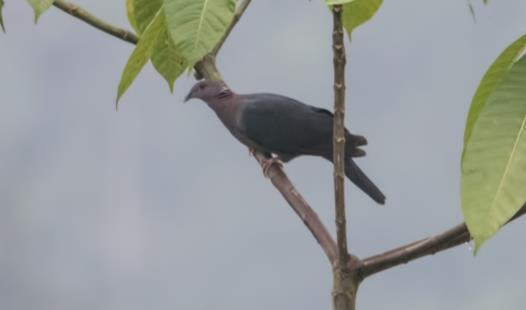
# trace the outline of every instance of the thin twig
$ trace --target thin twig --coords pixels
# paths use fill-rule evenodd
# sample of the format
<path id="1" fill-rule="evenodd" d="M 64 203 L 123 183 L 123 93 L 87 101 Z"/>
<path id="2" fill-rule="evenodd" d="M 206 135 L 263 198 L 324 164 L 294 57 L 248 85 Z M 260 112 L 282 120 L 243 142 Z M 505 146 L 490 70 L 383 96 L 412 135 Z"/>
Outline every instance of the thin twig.
<path id="1" fill-rule="evenodd" d="M 394 249 L 381 254 L 372 256 L 363 260 L 362 265 L 360 267 L 362 276 L 366 277 L 387 269 L 406 263 L 424 256 L 431 255 L 436 253 L 468 242 L 472 239 L 465 224 L 462 223 L 440 234 L 423 239 Z M 526 213 L 526 203 L 513 218 L 508 223 L 521 216 Z"/>
<path id="2" fill-rule="evenodd" d="M 138 40 L 137 35 L 129 31 L 112 25 L 96 17 L 85 10 L 74 4 L 61 0 L 55 0 L 53 3 L 54 6 L 60 9 L 68 14 L 73 16 L 85 22 L 98 29 L 111 35 L 133 44 L 137 44 Z"/>
<path id="3" fill-rule="evenodd" d="M 233 19 L 231 23 L 224 34 L 211 53 L 212 55 L 216 56 L 219 51 L 222 47 L 224 43 L 229 36 L 231 32 L 238 22 L 251 2 L 251 0 L 243 0 L 237 7 Z"/>

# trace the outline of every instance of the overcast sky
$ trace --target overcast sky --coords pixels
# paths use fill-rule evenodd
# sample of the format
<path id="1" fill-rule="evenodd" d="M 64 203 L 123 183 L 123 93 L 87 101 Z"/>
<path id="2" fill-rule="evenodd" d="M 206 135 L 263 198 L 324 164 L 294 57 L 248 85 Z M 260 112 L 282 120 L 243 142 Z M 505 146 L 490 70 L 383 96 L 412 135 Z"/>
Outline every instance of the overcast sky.
<path id="1" fill-rule="evenodd" d="M 36 26 L 32 11 L 24 1 L 7 0 L 3 15 L 8 34 L 0 36 L 0 310 L 187 309 L 330 309 L 331 270 L 322 251 L 243 146 L 230 136 L 207 106 L 197 101 L 180 104 L 194 81 L 188 74 L 177 81 L 174 96 L 149 64 L 122 99 L 119 113 L 114 110 L 117 85 L 132 46 L 92 28 L 52 7 Z M 386 207 L 379 207 L 349 183 L 347 188 L 350 251 L 364 257 L 444 230 L 463 221 L 459 205 L 459 165 L 466 114 L 472 96 L 484 71 L 506 46 L 526 31 L 526 4 L 525 0 L 493 1 L 486 7 L 473 0 L 478 21 L 473 23 L 466 1 L 387 0 L 373 21 L 355 32 L 352 47 L 348 48 L 348 111 L 346 122 L 351 131 L 368 136 L 367 157 L 357 162 L 388 196 Z M 217 64 L 231 87 L 239 93 L 272 92 L 283 94 L 323 108 L 332 107 L 331 16 L 321 1 L 254 1 L 222 50 Z M 373 276 L 360 287 L 358 309 L 404 309 L 523 310 L 526 304 L 525 221 L 520 220 L 501 231 L 474 259 L 467 244 Z M 285 167 L 287 174 L 333 232 L 332 167 L 319 158 L 298 158 Z M 128 27 L 123 1 L 81 0 L 77 3 L 112 23 Z"/>

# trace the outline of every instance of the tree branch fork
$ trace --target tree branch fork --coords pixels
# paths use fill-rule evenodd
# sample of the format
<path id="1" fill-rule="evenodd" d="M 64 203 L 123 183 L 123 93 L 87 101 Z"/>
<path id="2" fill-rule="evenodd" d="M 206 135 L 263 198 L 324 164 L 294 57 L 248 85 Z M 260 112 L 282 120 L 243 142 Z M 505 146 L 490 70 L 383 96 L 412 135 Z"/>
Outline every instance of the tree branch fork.
<path id="1" fill-rule="evenodd" d="M 350 258 L 348 265 L 349 275 L 357 285 L 364 279 L 374 274 L 412 261 L 422 257 L 440 252 L 470 241 L 472 239 L 466 226 L 464 222 L 443 232 L 393 249 L 364 259 L 346 253 Z M 338 246 L 316 213 L 298 191 L 282 169 L 276 165 L 272 165 L 268 171 L 270 181 L 280 193 L 304 223 L 321 247 L 334 269 L 340 268 L 337 263 L 339 255 Z M 137 44 L 139 38 L 132 32 L 112 25 L 96 17 L 79 6 L 64 0 L 55 0 L 53 5 L 68 14 L 79 19 L 104 32 L 132 44 Z M 238 6 L 232 22 L 224 37 L 220 41 L 212 53 L 206 56 L 193 67 L 199 75 L 206 79 L 221 79 L 221 76 L 215 65 L 215 56 L 235 25 L 239 20 L 250 3 L 250 0 L 243 0 Z M 261 166 L 264 160 L 268 159 L 264 154 L 256 153 L 255 158 Z M 512 218 L 510 222 L 526 213 L 526 204 L 524 204 L 518 213 Z"/>

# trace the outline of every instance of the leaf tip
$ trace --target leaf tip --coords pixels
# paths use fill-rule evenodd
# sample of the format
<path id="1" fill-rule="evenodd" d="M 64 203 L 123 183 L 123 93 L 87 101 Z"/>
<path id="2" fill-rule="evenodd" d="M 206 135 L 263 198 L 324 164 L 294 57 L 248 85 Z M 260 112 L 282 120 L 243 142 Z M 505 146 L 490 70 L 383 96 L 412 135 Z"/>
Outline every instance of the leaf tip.
<path id="1" fill-rule="evenodd" d="M 115 100 L 115 109 L 117 113 L 119 108 L 119 103 L 121 98 L 124 93 L 125 90 L 122 89 L 120 84 L 119 87 L 116 99 Z"/>
<path id="2" fill-rule="evenodd" d="M 485 241 L 486 240 L 479 237 L 477 239 L 477 236 L 474 240 L 473 255 L 474 256 L 476 256 L 480 250 L 481 248 L 481 247 Z"/>

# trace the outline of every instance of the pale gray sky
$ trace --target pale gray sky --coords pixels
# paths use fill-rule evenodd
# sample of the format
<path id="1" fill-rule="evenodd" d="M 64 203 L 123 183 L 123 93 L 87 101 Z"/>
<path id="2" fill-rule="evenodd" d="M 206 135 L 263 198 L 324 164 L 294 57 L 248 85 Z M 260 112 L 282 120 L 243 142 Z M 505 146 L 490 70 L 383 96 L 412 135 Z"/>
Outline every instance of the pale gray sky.
<path id="1" fill-rule="evenodd" d="M 115 112 L 114 101 L 119 78 L 132 46 L 96 30 L 53 8 L 34 26 L 32 9 L 22 1 L 8 0 L 3 13 L 8 33 L 0 36 L 0 260 L 0 308 L 4 310 L 46 309 L 246 309 L 330 309 L 331 272 L 322 251 L 276 190 L 262 176 L 261 170 L 242 145 L 232 138 L 208 108 L 198 101 L 182 105 L 183 98 L 195 80 L 185 75 L 176 84 L 174 96 L 169 94 L 167 86 L 149 64 L 122 100 L 120 112 Z M 368 156 L 358 162 L 388 196 L 387 207 L 379 207 L 348 183 L 347 187 L 350 250 L 364 257 L 440 231 L 462 221 L 459 205 L 459 162 L 466 111 L 479 79 L 501 50 L 526 30 L 526 3 L 522 0 L 496 1 L 485 7 L 474 1 L 478 23 L 474 23 L 464 0 L 433 1 L 401 0 L 386 2 L 374 20 L 357 31 L 348 54 L 348 127 L 369 138 Z M 269 1 L 255 0 L 221 52 L 218 64 L 229 84 L 239 92 L 277 92 L 322 107 L 332 107 L 331 17 L 321 1 Z M 405 309 L 522 310 L 526 304 L 526 279 L 524 239 L 526 225 L 522 219 L 504 229 L 473 258 L 467 245 L 368 278 L 359 291 L 358 309 Z M 328 162 L 315 158 L 299 158 L 286 166 L 286 173 L 333 231 L 332 169 Z M 127 25 L 123 1 L 76 1 L 95 14 L 118 25 Z"/>

